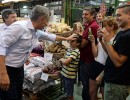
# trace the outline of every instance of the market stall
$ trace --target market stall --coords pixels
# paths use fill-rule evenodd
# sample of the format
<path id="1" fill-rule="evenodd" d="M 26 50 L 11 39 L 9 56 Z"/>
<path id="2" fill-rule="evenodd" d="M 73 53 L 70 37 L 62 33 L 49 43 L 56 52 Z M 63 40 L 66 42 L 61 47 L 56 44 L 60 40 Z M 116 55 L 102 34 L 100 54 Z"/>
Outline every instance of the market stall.
<path id="1" fill-rule="evenodd" d="M 37 44 L 37 45 L 33 50 L 27 62 L 25 63 L 24 68 L 24 75 L 25 79 L 24 80 L 23 89 L 25 94 L 28 93 L 31 100 L 36 100 L 38 95 L 41 94 L 47 98 L 50 98 L 49 97 L 49 95 L 50 94 L 55 94 L 56 91 L 60 91 L 57 93 L 59 94 L 58 96 L 62 94 L 62 86 L 61 81 L 59 77 L 60 70 L 61 68 L 61 64 L 59 60 L 59 59 L 63 57 L 67 49 L 67 47 L 62 44 L 64 43 L 60 42 L 49 43 L 46 41 L 45 43 L 45 40 L 43 44 L 43 42 Z M 66 24 L 62 24 L 62 25 L 61 29 L 60 27 L 56 25 L 60 25 L 61 27 L 61 24 L 57 23 L 56 24 L 52 23 L 47 29 L 47 31 L 52 33 L 58 34 L 61 36 L 67 36 L 72 35 L 67 33 L 71 33 L 72 29 L 68 26 Z M 46 94 L 46 92 L 43 91 L 48 91 L 48 94 Z M 63 34 L 63 30 L 67 32 L 65 32 Z M 49 88 L 51 87 L 52 88 L 51 91 Z M 52 30 L 55 30 L 55 33 L 54 31 L 52 32 Z M 52 90 L 53 88 L 55 89 L 53 90 Z M 48 100 L 50 99 L 46 99 Z"/>

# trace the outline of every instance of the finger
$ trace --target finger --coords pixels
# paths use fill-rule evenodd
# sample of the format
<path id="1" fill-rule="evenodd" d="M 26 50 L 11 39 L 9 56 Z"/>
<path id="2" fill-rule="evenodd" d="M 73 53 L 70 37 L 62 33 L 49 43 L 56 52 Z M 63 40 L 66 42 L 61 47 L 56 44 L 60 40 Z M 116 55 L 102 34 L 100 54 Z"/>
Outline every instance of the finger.
<path id="1" fill-rule="evenodd" d="M 4 92 L 5 88 L 4 83 L 3 85 L 2 83 L 1 88 Z"/>
<path id="2" fill-rule="evenodd" d="M 92 36 L 88 36 L 88 38 L 91 42 L 92 39 Z"/>
<path id="3" fill-rule="evenodd" d="M 102 29 L 102 27 L 100 27 L 97 29 L 98 31 Z"/>
<path id="4" fill-rule="evenodd" d="M 8 83 L 5 87 L 5 91 L 7 91 L 8 90 L 10 85 Z"/>
<path id="5" fill-rule="evenodd" d="M 107 28 L 103 28 L 102 32 L 106 35 L 110 34 L 109 33 L 106 29 Z"/>
<path id="6" fill-rule="evenodd" d="M 1 88 L 3 91 L 7 91 L 9 88 L 9 84 L 7 83 L 8 84 L 3 84 L 2 83 Z"/>
<path id="7" fill-rule="evenodd" d="M 96 39 L 95 38 L 92 34 L 92 39 Z"/>

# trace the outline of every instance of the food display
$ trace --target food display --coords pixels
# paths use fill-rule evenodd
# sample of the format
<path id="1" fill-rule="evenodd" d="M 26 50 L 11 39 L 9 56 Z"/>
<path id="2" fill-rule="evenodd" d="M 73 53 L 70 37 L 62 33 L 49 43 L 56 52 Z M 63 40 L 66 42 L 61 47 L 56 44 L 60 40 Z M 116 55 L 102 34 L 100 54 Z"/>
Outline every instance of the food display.
<path id="1" fill-rule="evenodd" d="M 55 43 L 49 42 L 44 42 L 46 43 L 44 49 L 42 49 L 41 45 L 36 45 L 31 54 L 29 58 L 30 59 L 26 61 L 24 68 L 25 73 L 24 76 L 25 77 L 24 82 L 23 88 L 28 90 L 34 93 L 37 93 L 51 85 L 48 85 L 56 82 L 54 81 L 60 78 L 59 74 L 60 75 L 61 66 L 62 66 L 59 60 L 59 59 L 63 57 L 67 49 L 67 47 L 62 44 L 64 43 L 60 42 L 53 42 Z M 56 23 L 52 23 L 54 24 L 49 25 L 47 29 L 48 32 L 58 34 L 63 34 L 59 36 L 70 36 L 65 32 L 70 32 L 72 30 L 69 25 L 68 27 L 67 24 Z M 42 52 L 44 56 L 40 55 Z M 48 81 L 51 80 L 53 81 Z M 38 54 L 37 52 L 38 50 Z M 64 34 L 66 35 L 63 35 Z"/>
<path id="2" fill-rule="evenodd" d="M 60 65 L 60 67 L 56 66 L 47 66 L 43 68 L 43 73 L 47 73 L 48 74 L 50 78 L 55 79 L 59 78 L 61 67 Z"/>
<path id="3" fill-rule="evenodd" d="M 60 70 L 60 67 L 50 67 L 46 66 L 48 67 L 44 67 L 43 71 L 44 73 L 53 74 L 58 74 Z"/>
<path id="4" fill-rule="evenodd" d="M 48 26 L 47 31 L 51 33 L 60 34 L 68 33 L 72 31 L 72 29 L 70 28 L 71 27 L 64 23 L 50 23 Z"/>
<path id="5" fill-rule="evenodd" d="M 53 43 L 53 44 L 47 47 L 46 50 L 47 52 L 54 53 L 65 53 L 66 51 L 66 47 L 63 45 L 58 45 L 60 44 Z"/>

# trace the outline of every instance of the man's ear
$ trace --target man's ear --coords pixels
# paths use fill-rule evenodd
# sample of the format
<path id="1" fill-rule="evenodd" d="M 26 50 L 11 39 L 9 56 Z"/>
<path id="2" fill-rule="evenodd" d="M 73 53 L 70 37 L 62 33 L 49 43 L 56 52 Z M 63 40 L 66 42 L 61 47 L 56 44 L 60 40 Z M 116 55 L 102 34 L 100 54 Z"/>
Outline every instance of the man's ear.
<path id="1" fill-rule="evenodd" d="M 38 18 L 38 22 L 41 23 L 42 23 L 44 19 L 43 16 L 41 16 Z"/>
<path id="2" fill-rule="evenodd" d="M 41 17 L 41 21 L 42 21 L 46 18 L 43 17 Z"/>

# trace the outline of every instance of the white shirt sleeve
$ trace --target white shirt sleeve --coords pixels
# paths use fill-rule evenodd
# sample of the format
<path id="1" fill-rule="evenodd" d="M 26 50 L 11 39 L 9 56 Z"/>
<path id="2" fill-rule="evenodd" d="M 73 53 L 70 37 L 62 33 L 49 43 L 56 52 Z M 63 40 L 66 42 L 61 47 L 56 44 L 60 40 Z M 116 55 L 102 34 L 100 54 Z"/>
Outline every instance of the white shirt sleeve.
<path id="1" fill-rule="evenodd" d="M 46 32 L 39 30 L 38 29 L 37 34 L 39 36 L 39 40 L 40 39 L 46 40 L 54 42 L 56 39 L 56 35 L 51 33 Z"/>
<path id="2" fill-rule="evenodd" d="M 17 40 L 21 37 L 19 36 L 23 35 L 24 31 L 22 27 L 19 25 L 11 25 L 7 28 L 9 29 L 7 29 L 1 33 L 0 34 L 0 46 L 7 47 L 9 47 L 16 42 L 17 42 Z"/>
<path id="3" fill-rule="evenodd" d="M 0 46 L 0 55 L 4 55 L 5 57 L 6 53 L 6 48 L 2 46 Z"/>

